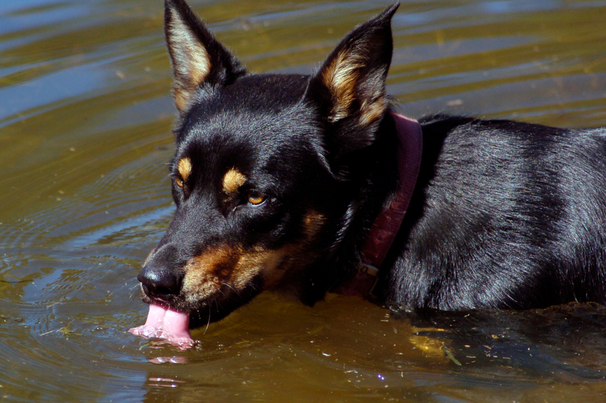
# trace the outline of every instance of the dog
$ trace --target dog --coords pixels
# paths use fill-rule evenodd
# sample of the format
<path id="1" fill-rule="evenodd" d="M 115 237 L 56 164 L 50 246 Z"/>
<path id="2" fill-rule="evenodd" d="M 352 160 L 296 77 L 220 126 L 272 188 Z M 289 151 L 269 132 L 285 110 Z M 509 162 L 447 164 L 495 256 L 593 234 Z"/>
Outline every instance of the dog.
<path id="1" fill-rule="evenodd" d="M 471 117 L 433 115 L 414 121 L 395 113 L 384 88 L 392 56 L 391 19 L 400 4 L 393 4 L 375 18 L 353 29 L 337 46 L 313 75 L 252 74 L 213 36 L 183 0 L 165 0 L 165 33 L 174 75 L 173 93 L 178 113 L 175 154 L 170 167 L 176 212 L 164 236 L 148 257 L 138 277 L 149 312 L 146 325 L 130 330 L 137 335 L 166 338 L 182 345 L 192 342 L 188 330 L 221 319 L 267 289 L 292 296 L 311 306 L 332 291 L 416 310 L 528 309 L 575 301 L 606 302 L 606 129 L 564 129 L 504 120 L 483 120 Z"/>

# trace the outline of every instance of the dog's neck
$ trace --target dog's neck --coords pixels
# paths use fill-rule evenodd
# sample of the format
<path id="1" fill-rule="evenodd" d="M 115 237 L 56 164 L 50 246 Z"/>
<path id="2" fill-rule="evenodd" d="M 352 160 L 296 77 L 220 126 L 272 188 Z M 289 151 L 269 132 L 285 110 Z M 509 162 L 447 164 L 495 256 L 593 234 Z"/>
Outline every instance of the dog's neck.
<path id="1" fill-rule="evenodd" d="M 350 279 L 337 286 L 333 291 L 342 295 L 367 297 L 371 294 L 378 277 L 379 270 L 393 243 L 400 228 L 405 215 L 416 184 L 421 162 L 422 150 L 422 129 L 418 122 L 395 113 L 391 113 L 396 129 L 398 140 L 397 158 L 398 176 L 398 189 L 391 199 L 388 205 L 375 219 L 367 235 L 361 250 L 361 261 L 356 274 Z"/>

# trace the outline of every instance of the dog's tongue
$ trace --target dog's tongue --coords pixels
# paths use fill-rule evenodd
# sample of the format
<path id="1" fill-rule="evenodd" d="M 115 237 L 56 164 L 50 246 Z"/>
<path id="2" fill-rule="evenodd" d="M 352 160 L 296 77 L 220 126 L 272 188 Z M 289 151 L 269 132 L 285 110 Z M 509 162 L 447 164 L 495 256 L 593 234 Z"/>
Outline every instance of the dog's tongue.
<path id="1" fill-rule="evenodd" d="M 158 338 L 165 339 L 170 343 L 183 348 L 190 348 L 194 343 L 189 332 L 189 315 L 185 313 L 180 312 L 161 306 L 154 304 L 150 304 L 149 309 L 148 316 L 145 324 L 141 326 L 129 329 L 132 334 L 148 338 Z"/>

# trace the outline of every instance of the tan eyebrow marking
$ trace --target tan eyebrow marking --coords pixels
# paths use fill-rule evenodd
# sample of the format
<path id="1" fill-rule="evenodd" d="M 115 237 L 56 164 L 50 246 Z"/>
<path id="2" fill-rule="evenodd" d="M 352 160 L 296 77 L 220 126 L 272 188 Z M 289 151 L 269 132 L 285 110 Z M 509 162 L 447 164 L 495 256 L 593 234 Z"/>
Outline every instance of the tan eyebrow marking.
<path id="1" fill-rule="evenodd" d="M 185 157 L 185 158 L 180 159 L 177 166 L 179 174 L 180 174 L 183 181 L 187 181 L 188 178 L 192 171 L 192 164 L 190 158 Z"/>
<path id="2" fill-rule="evenodd" d="M 238 190 L 238 188 L 242 186 L 247 180 L 246 176 L 239 171 L 235 168 L 231 168 L 225 175 L 223 179 L 223 190 L 227 193 L 232 193 Z"/>

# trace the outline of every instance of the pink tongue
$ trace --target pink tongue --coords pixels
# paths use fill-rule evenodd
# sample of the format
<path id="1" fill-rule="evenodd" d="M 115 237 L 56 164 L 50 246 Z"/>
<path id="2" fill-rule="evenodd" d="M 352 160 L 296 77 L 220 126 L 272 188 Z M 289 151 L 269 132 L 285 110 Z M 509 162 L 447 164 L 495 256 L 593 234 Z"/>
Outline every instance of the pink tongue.
<path id="1" fill-rule="evenodd" d="M 192 346 L 194 342 L 189 333 L 189 315 L 185 313 L 180 312 L 161 306 L 154 304 L 150 304 L 148 316 L 145 324 L 141 326 L 133 328 L 129 330 L 132 334 L 148 338 L 158 338 L 165 339 L 170 343 L 183 348 L 188 348 Z"/>

